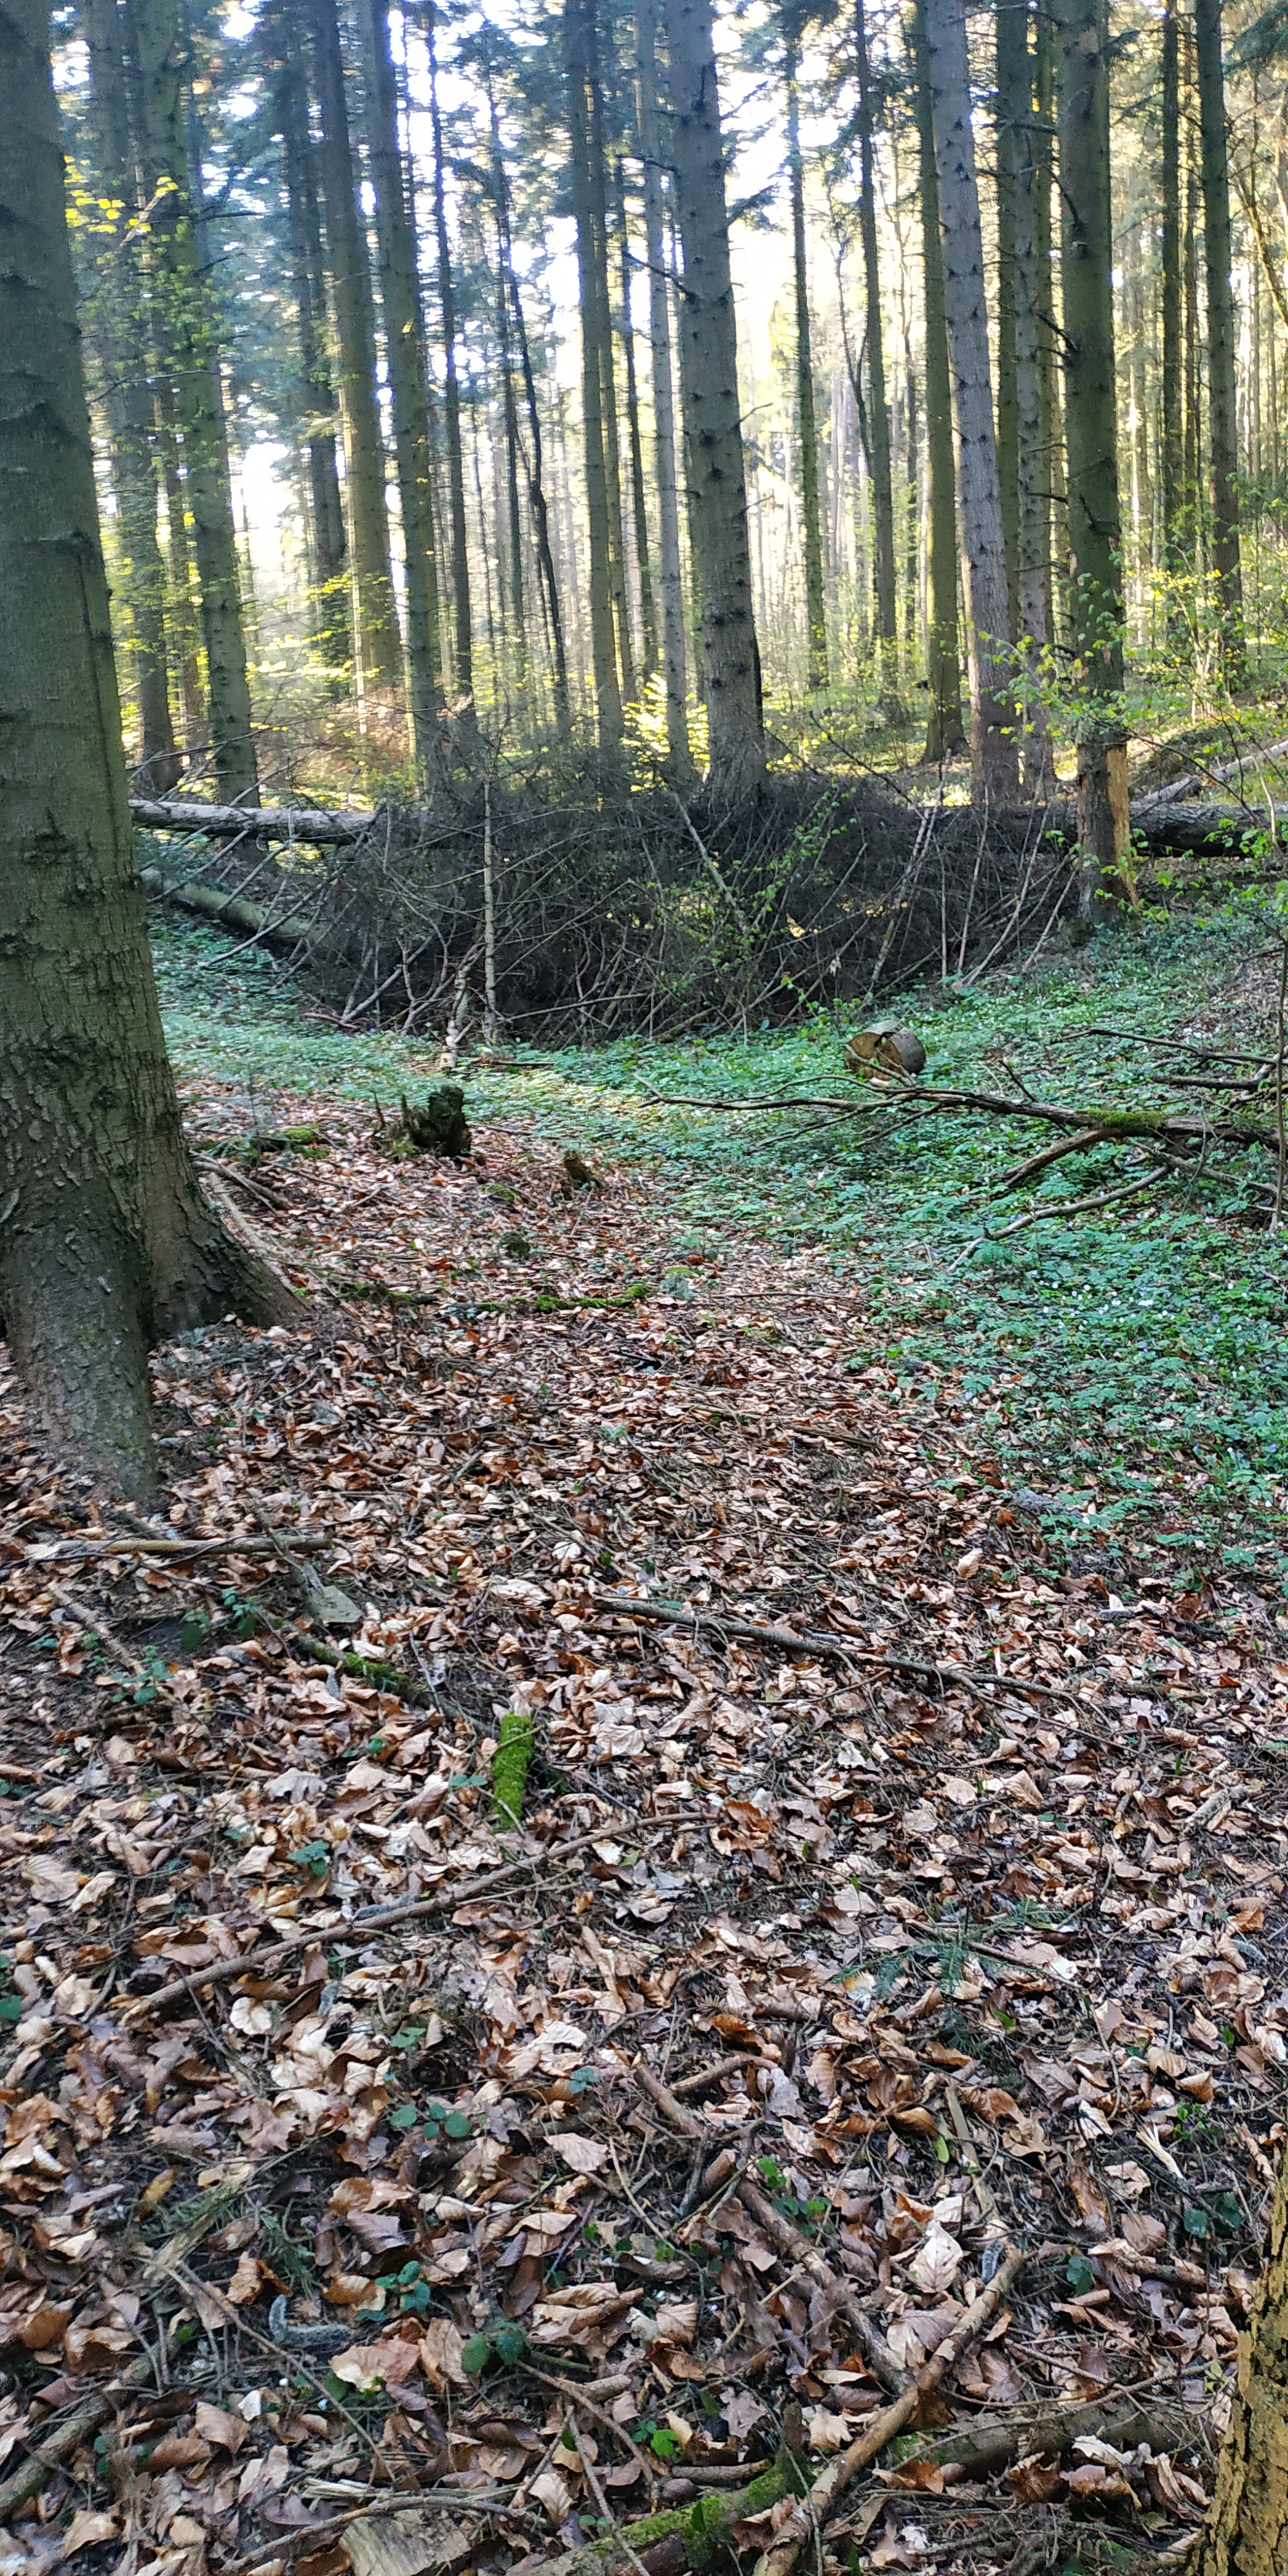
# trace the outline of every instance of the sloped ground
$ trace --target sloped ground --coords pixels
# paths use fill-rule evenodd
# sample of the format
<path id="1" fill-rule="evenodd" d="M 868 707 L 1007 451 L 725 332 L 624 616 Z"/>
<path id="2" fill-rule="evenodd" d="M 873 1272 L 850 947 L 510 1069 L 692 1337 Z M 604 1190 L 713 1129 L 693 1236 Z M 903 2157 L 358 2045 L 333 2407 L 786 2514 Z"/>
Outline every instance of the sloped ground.
<path id="1" fill-rule="evenodd" d="M 12 1404 L 4 1419 L 4 1867 L 10 1962 L 2 2188 L 3 2476 L 117 2375 L 131 2384 L 6 2526 L 5 2576 L 71 2557 L 86 2571 L 393 2570 L 373 2502 L 432 2496 L 433 2532 L 399 2566 L 516 2567 L 774 2456 L 785 2426 L 817 2471 L 887 2398 L 872 2367 L 915 2372 L 1016 2242 L 1026 2264 L 929 2421 L 1135 2400 L 1145 2431 L 970 2480 L 916 2461 L 856 2482 L 817 2545 L 821 2566 L 1091 2567 L 1181 2550 L 1196 2518 L 1281 2133 L 1288 1665 L 1268 1599 L 1233 1586 L 1120 1596 L 1046 1552 L 1039 1495 L 1015 1486 L 948 1366 L 908 1393 L 874 1347 L 863 1275 L 721 1231 L 678 1264 L 666 1190 L 636 1162 L 573 1196 L 521 1110 L 475 1131 L 482 1163 L 393 1162 L 369 1146 L 370 1115 L 300 1098 L 329 1150 L 264 1157 L 230 1184 L 305 1275 L 333 1283 L 293 1334 L 210 1330 L 158 1356 L 170 1553 L 47 1467 Z M 521 1829 L 495 1814 L 488 1780 L 504 1713 L 529 1711 L 534 1741 Z M 209 1078 L 188 1099 L 205 1151 L 245 1133 L 240 1097 Z M 361 1611 L 357 1633 L 324 1632 L 281 1546 Z M 732 2534 L 747 2567 L 772 2536 L 770 2512 Z M 705 2123 L 696 2149 L 639 2070 Z"/>

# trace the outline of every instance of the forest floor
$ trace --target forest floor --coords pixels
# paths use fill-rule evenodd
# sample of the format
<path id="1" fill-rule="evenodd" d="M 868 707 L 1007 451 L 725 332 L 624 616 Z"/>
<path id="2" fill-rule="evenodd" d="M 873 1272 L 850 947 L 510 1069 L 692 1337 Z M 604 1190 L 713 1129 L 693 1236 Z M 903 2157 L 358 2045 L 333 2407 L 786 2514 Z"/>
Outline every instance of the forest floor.
<path id="1" fill-rule="evenodd" d="M 1246 1175 L 1204 1160 L 1126 1211 L 1061 1220 L 1056 1202 L 1116 1177 L 1104 1160 L 1038 1180 L 1024 1233 L 990 1240 L 983 1197 L 1029 1129 L 659 1106 L 655 1096 L 837 1095 L 849 1088 L 829 1025 L 734 1045 L 549 1054 L 466 1076 L 476 1160 L 391 1160 L 374 1120 L 433 1067 L 426 1048 L 335 1035 L 302 996 L 202 937 L 160 951 L 170 1036 L 193 1138 L 313 1296 L 294 1331 L 210 1327 L 156 1354 L 165 1516 L 149 1529 L 52 1470 L 6 1399 L 0 1860 L 7 1873 L 0 2315 L 1 2572 L 391 2576 L 548 2562 L 651 2512 L 723 2498 L 748 2568 L 791 2508 L 783 2485 L 820 2477 L 986 2296 L 1008 2243 L 1025 2259 L 943 2386 L 802 2540 L 801 2568 L 1100 2569 L 1181 2557 L 1198 2520 L 1282 2134 L 1288 2034 L 1288 1653 L 1283 1496 L 1285 1258 Z M 1275 969 L 1264 926 L 1226 919 L 1134 935 L 975 992 L 907 998 L 938 1075 L 1013 1067 L 1032 1088 L 1151 1099 L 1145 1035 L 1251 1048 L 1273 1029 Z M 532 1741 L 521 1824 L 494 1805 L 497 1739 Z M 700 2534 L 634 2540 L 653 2576 L 700 2556 Z M 942 2425 L 973 2443 L 975 2464 L 928 2456 Z M 21 2473 L 59 2427 L 74 2429 L 60 2466 Z M 603 1184 L 564 1195 L 571 1148 Z"/>

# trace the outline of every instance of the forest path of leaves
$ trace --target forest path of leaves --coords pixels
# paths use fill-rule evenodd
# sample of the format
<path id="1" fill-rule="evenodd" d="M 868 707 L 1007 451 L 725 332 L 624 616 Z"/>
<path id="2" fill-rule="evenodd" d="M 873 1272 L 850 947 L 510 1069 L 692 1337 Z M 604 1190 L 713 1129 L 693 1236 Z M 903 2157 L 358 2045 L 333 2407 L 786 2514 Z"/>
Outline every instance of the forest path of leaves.
<path id="1" fill-rule="evenodd" d="M 844 2315 L 703 2172 L 637 2083 L 639 2062 L 683 2085 L 710 2135 L 820 2250 L 907 2369 L 949 2333 L 1009 2233 L 1029 2259 L 1000 2322 L 948 2388 L 950 2415 L 1127 2394 L 1215 2414 L 1263 2224 L 1288 2029 L 1282 1906 L 1288 1711 L 1263 1603 L 1120 1605 L 1097 1576 L 1058 1580 L 947 1381 L 912 1413 L 865 1347 L 858 1303 L 821 1255 L 728 1240 L 675 1264 L 664 1197 L 637 1164 L 565 1199 L 558 1156 L 522 1123 L 475 1130 L 482 1164 L 389 1160 L 355 1112 L 298 1101 L 328 1150 L 264 1155 L 230 1182 L 291 1260 L 341 1286 L 288 1333 L 211 1328 L 157 1358 L 168 1527 L 212 1554 L 162 1557 L 39 1455 L 11 1398 L 6 1434 L 3 1752 L 9 2048 L 3 2064 L 2 2474 L 111 2375 L 150 2355 L 149 2385 L 121 2402 L 113 2456 L 88 2436 L 3 2541 L 4 2576 L 75 2556 L 85 2570 L 345 2569 L 337 2524 L 392 2484 L 451 2507 L 450 2533 L 419 2563 L 508 2568 L 594 2533 L 599 2508 L 549 2380 L 588 2365 L 599 2390 L 581 2442 L 615 2514 L 648 2506 L 638 2449 L 680 2496 L 705 2472 L 772 2453 L 793 2400 L 819 2465 L 883 2399 Z M 835 2564 L 1010 2567 L 1035 2513 L 1094 2553 L 1098 2528 L 1162 2552 L 1203 2510 L 1186 2446 L 1142 2458 L 1101 2448 L 965 2486 L 913 2464 L 840 2517 Z M 298 1589 L 266 1529 L 361 1609 L 348 1672 L 314 1653 Z M 536 1735 L 521 1831 L 494 1819 L 487 1774 L 505 1712 L 529 1710 Z M 834 1639 L 827 1656 L 632 1614 L 631 1593 Z M 209 1081 L 188 1102 L 204 1151 L 244 1127 L 231 1090 Z M 329 2351 L 277 2344 L 285 2298 L 293 2325 L 330 2321 Z M 971 1687 L 919 1680 L 897 1657 L 971 1669 Z M 381 1928 L 363 1914 L 417 1900 L 428 1910 Z M 498 1894 L 473 1885 L 516 1857 L 526 1864 Z"/>

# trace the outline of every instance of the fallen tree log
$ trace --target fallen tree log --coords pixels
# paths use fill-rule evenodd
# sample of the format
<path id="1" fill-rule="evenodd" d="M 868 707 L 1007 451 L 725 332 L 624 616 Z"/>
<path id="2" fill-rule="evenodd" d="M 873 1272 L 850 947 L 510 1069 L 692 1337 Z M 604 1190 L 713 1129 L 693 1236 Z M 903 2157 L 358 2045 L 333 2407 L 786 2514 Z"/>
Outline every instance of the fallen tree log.
<path id="1" fill-rule="evenodd" d="M 365 837 L 378 817 L 375 812 L 294 808 L 245 808 L 201 803 L 187 799 L 130 799 L 130 811 L 135 822 L 151 830 L 177 831 L 214 838 L 244 835 L 255 839 L 322 844 L 357 843 Z"/>
<path id="2" fill-rule="evenodd" d="M 211 920 L 218 926 L 260 939 L 266 944 L 290 951 L 312 938 L 310 926 L 294 914 L 275 918 L 271 911 L 236 894 L 210 887 L 198 880 L 167 886 L 160 870 L 148 868 L 140 871 L 140 883 L 145 894 Z"/>

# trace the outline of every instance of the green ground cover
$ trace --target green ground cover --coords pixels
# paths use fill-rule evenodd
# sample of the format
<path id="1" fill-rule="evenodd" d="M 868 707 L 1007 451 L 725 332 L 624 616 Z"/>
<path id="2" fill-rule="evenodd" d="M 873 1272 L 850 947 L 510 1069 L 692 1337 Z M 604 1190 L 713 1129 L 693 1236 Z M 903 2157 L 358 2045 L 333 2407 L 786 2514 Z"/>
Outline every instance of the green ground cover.
<path id="1" fill-rule="evenodd" d="M 1270 1156 L 1204 1157 L 1123 1206 L 998 1232 L 1010 1219 L 1133 1179 L 1144 1169 L 1135 1146 L 1062 1160 L 1028 1192 L 993 1201 L 997 1179 L 1050 1133 L 1025 1122 L 953 1114 L 908 1124 L 805 1109 L 743 1114 L 661 1103 L 658 1094 L 754 1102 L 785 1091 L 859 1099 L 830 1020 L 652 1048 L 635 1040 L 592 1049 L 521 1050 L 514 1072 L 464 1073 L 470 1110 L 596 1157 L 650 1165 L 672 1211 L 673 1292 L 703 1294 L 682 1256 L 739 1235 L 786 1248 L 823 1247 L 838 1273 L 867 1283 L 871 1349 L 906 1406 L 943 1402 L 946 1384 L 972 1421 L 971 1449 L 993 1448 L 1010 1484 L 1031 1488 L 1055 1556 L 1137 1578 L 1152 1567 L 1184 1589 L 1222 1576 L 1288 1592 L 1288 1251 L 1266 1222 Z M 1156 1059 L 1128 1038 L 1184 1035 L 1230 1049 L 1273 1050 L 1279 929 L 1260 910 L 1226 907 L 1203 917 L 1153 921 L 969 991 L 922 986 L 899 1004 L 929 1050 L 926 1080 L 1004 1091 L 1013 1072 L 1035 1094 L 1077 1102 L 1162 1105 Z M 334 1032 L 311 999 L 254 952 L 234 953 L 211 932 L 161 927 L 155 941 L 168 1036 L 179 1072 L 224 1081 L 243 1095 L 247 1124 L 283 1115 L 282 1094 L 390 1104 L 433 1074 L 437 1044 Z"/>

